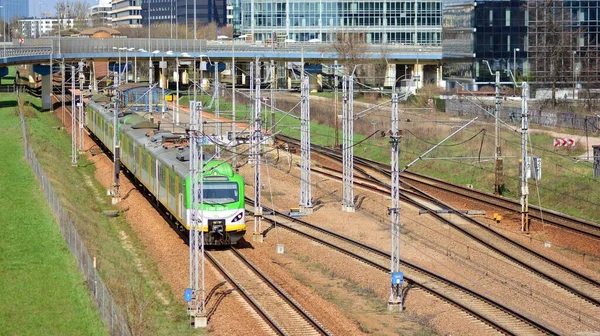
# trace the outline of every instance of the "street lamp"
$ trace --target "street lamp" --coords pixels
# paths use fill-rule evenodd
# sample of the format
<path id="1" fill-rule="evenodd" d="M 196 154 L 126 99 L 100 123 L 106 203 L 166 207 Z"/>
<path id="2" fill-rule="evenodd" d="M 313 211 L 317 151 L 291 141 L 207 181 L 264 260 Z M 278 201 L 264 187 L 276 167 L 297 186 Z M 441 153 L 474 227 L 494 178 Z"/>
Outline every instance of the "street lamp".
<path id="1" fill-rule="evenodd" d="M 517 75 L 516 70 L 517 72 L 516 56 L 516 52 L 520 51 L 520 49 L 518 48 L 514 48 L 513 51 L 513 66 L 514 70 L 513 72 L 514 86 L 514 90 L 513 95 L 516 95 L 516 89 Z"/>
<path id="2" fill-rule="evenodd" d="M 573 74 L 573 92 L 572 96 L 574 100 L 575 99 L 576 81 L 576 75 L 575 60 L 575 56 L 577 52 L 578 51 L 573 51 L 572 64 L 573 64 L 572 68 Z"/>
<path id="3" fill-rule="evenodd" d="M 134 54 L 134 82 L 136 83 L 138 82 L 137 71 L 137 54 Z M 142 49 L 138 49 L 138 51 L 143 53 L 147 52 L 146 50 Z"/>
<path id="4" fill-rule="evenodd" d="M 156 54 L 160 52 L 159 50 L 153 50 L 149 57 L 149 90 L 148 94 L 149 108 L 149 114 L 153 113 L 152 112 L 152 95 L 153 75 L 153 71 L 152 54 Z"/>
<path id="5" fill-rule="evenodd" d="M 128 52 L 133 51 L 136 49 L 134 48 L 126 48 L 125 52 L 126 56 L 126 61 L 125 78 L 125 83 L 128 83 L 128 64 L 129 66 L 128 59 Z"/>
<path id="6" fill-rule="evenodd" d="M 6 19 L 5 12 L 5 7 L 2 5 L 0 5 L 0 8 L 2 8 L 2 12 L 3 32 L 3 57 L 6 57 L 6 37 L 5 39 L 6 31 L 6 26 L 5 17 Z"/>

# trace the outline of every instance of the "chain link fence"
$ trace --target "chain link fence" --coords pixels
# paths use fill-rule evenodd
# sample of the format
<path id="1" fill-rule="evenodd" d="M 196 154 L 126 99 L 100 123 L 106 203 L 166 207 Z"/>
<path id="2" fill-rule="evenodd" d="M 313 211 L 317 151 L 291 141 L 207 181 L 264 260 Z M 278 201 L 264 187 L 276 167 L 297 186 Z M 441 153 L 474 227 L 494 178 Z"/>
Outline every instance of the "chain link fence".
<path id="1" fill-rule="evenodd" d="M 533 108 L 529 108 L 529 124 L 535 124 L 547 127 L 557 127 L 587 131 L 591 133 L 600 133 L 600 115 L 580 115 L 572 113 L 548 112 L 541 112 Z M 487 120 L 493 120 L 494 110 L 495 106 L 484 105 L 480 105 L 465 98 L 453 98 L 445 100 L 445 112 L 452 115 L 465 116 L 482 116 Z M 521 116 L 521 107 L 512 107 L 502 106 L 499 112 L 499 118 L 510 124 L 519 125 Z"/>
<path id="2" fill-rule="evenodd" d="M 51 208 L 54 217 L 60 227 L 61 232 L 70 250 L 76 258 L 79 268 L 83 275 L 87 286 L 111 335 L 120 335 L 127 336 L 131 335 L 124 312 L 113 299 L 112 295 L 106 285 L 101 278 L 95 266 L 95 260 L 90 255 L 75 227 L 71 218 L 68 212 L 62 205 L 60 200 L 38 160 L 28 141 L 25 121 L 22 109 L 19 105 L 19 113 L 20 115 L 25 156 L 42 188 L 45 196 Z"/>

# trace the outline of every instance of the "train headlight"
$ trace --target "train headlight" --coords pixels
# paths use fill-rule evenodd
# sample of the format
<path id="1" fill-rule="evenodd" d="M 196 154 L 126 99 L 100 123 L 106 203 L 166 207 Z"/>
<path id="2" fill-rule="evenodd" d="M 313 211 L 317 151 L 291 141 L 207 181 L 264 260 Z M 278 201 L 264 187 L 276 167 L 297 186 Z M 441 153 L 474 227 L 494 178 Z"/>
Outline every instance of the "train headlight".
<path id="1" fill-rule="evenodd" d="M 240 221 L 243 218 L 244 214 L 244 212 L 241 212 L 235 216 L 232 220 L 232 224 L 233 223 Z"/>

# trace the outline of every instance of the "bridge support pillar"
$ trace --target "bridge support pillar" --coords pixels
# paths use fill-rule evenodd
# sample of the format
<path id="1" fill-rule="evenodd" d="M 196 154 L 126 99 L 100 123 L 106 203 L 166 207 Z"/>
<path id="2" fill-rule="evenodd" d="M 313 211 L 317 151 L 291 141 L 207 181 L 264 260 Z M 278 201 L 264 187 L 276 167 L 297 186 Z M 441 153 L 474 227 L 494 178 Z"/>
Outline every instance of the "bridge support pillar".
<path id="1" fill-rule="evenodd" d="M 49 75 L 43 75 L 42 78 L 42 108 L 43 110 L 47 110 L 51 109 L 52 104 L 51 104 L 52 82 L 51 77 L 52 79 L 51 74 L 47 74 Z"/>
<path id="2" fill-rule="evenodd" d="M 30 84 L 34 84 L 35 82 L 36 75 L 34 71 L 33 64 L 28 64 L 27 67 L 27 69 L 29 77 L 29 82 Z"/>
<path id="3" fill-rule="evenodd" d="M 397 77 L 396 72 L 396 64 L 388 64 L 386 68 L 384 87 L 389 88 L 395 87 L 395 82 Z"/>
<path id="4" fill-rule="evenodd" d="M 443 67 L 442 65 L 438 63 L 436 70 L 436 83 L 437 87 L 441 88 L 445 88 L 446 86 L 446 82 L 447 81 L 443 80 Z"/>
<path id="5" fill-rule="evenodd" d="M 415 87 L 418 89 L 422 87 L 424 78 L 423 75 L 423 64 L 415 64 L 413 69 L 413 76 L 419 76 L 419 78 L 415 83 Z"/>

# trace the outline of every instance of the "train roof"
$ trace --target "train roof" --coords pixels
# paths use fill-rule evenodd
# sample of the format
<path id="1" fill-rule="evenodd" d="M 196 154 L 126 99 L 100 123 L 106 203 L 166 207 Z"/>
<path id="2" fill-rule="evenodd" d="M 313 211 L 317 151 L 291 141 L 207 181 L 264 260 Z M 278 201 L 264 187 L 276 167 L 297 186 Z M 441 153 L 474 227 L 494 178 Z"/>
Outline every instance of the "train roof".
<path id="1" fill-rule="evenodd" d="M 128 135 L 134 141 L 143 147 L 163 164 L 165 164 L 177 173 L 181 177 L 186 178 L 189 174 L 189 148 L 187 136 L 183 134 L 172 133 L 168 131 L 147 129 L 141 128 L 136 129 L 136 124 L 128 126 L 123 126 L 122 131 Z M 226 162 L 218 160 L 211 160 L 206 162 L 204 167 L 205 175 L 214 176 L 222 176 L 233 177 L 235 173 L 231 165 Z"/>

